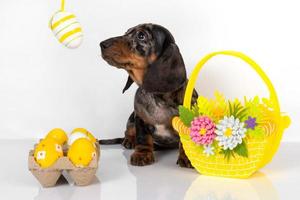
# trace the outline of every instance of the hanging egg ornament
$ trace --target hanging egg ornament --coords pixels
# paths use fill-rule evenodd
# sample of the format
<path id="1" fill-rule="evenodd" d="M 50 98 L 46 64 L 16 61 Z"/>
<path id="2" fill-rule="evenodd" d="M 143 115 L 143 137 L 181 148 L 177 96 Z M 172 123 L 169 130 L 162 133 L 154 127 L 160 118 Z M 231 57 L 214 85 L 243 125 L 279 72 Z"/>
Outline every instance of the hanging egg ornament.
<path id="1" fill-rule="evenodd" d="M 52 31 L 54 35 L 58 40 L 59 42 L 68 48 L 73 49 L 79 47 L 82 42 L 83 38 L 83 34 L 81 26 L 77 19 L 75 15 L 71 13 L 64 10 L 64 0 L 62 0 L 61 9 L 61 10 L 56 12 L 51 18 L 49 24 L 49 26 Z"/>

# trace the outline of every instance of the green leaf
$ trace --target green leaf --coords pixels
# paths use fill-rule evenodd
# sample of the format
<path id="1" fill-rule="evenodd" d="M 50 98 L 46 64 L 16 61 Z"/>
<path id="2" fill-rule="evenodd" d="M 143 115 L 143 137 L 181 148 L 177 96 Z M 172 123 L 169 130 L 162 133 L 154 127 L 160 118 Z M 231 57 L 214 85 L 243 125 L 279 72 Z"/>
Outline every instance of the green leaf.
<path id="1" fill-rule="evenodd" d="M 194 118 L 196 117 L 193 112 L 183 106 L 179 106 L 179 116 L 182 121 L 186 126 L 190 126 L 191 123 Z"/>
<path id="2" fill-rule="evenodd" d="M 242 106 L 240 103 L 241 102 L 236 101 L 232 103 L 229 100 L 228 102 L 229 112 L 229 116 L 234 116 L 232 117 L 240 119 L 240 121 L 243 121 L 244 119 L 247 115 L 247 108 Z"/>
<path id="3" fill-rule="evenodd" d="M 198 113 L 202 115 L 209 116 L 211 116 L 212 110 L 211 104 L 209 100 L 206 98 L 202 96 L 199 96 L 197 100 Z M 197 116 L 199 116 L 198 114 Z"/>
<path id="4" fill-rule="evenodd" d="M 262 115 L 263 113 L 261 107 L 262 104 L 260 104 L 260 100 L 258 96 L 257 96 L 255 97 L 253 98 L 255 99 L 250 99 L 249 101 L 245 101 L 245 107 L 247 108 L 247 112 L 248 116 L 250 116 L 256 118 L 257 122 L 259 122 L 262 118 L 263 116 Z"/>
<path id="5" fill-rule="evenodd" d="M 240 119 L 240 121 L 243 121 L 244 119 L 247 115 L 247 108 L 241 108 L 238 112 L 235 117 Z"/>
<path id="6" fill-rule="evenodd" d="M 239 155 L 244 157 L 248 157 L 248 150 L 245 142 L 243 140 L 242 143 L 236 146 L 233 150 L 235 153 Z"/>
<path id="7" fill-rule="evenodd" d="M 255 96 L 253 100 L 252 100 L 254 104 L 259 104 L 260 101 L 258 96 Z"/>
<path id="8" fill-rule="evenodd" d="M 197 104 L 195 104 L 191 107 L 193 108 L 191 109 L 194 115 L 195 116 L 199 116 L 199 108 Z"/>
<path id="9" fill-rule="evenodd" d="M 233 150 L 227 149 L 226 150 L 222 149 L 220 153 L 220 154 L 224 154 L 224 158 L 228 161 L 229 161 L 231 157 L 235 157 L 234 154 Z"/>
<path id="10" fill-rule="evenodd" d="M 264 131 L 261 127 L 257 126 L 256 126 L 254 130 L 252 129 L 247 129 L 247 134 L 251 137 L 257 138 L 260 139 L 264 137 L 265 135 Z"/>
<path id="11" fill-rule="evenodd" d="M 229 116 L 233 115 L 232 114 L 232 106 L 230 102 L 231 101 L 228 101 L 229 107 Z"/>

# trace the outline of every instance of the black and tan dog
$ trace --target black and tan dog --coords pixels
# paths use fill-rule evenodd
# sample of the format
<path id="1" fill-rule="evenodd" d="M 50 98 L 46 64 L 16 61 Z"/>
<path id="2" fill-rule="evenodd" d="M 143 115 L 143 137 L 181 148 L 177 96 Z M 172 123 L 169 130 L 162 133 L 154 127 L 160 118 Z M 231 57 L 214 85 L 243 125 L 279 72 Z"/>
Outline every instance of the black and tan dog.
<path id="1" fill-rule="evenodd" d="M 179 146 L 179 157 L 177 163 L 183 167 L 191 167 L 190 162 L 186 156 L 179 142 L 179 137 L 177 132 L 172 128 L 171 119 L 178 114 L 178 106 L 183 103 L 184 94 L 187 82 L 185 65 L 179 50 L 171 33 L 165 28 L 159 25 L 151 24 L 142 24 L 128 30 L 123 36 L 115 37 L 111 38 L 100 43 L 103 58 L 110 65 L 126 70 L 129 74 L 127 82 L 123 90 L 124 93 L 134 81 L 139 87 L 136 92 L 134 103 L 134 112 L 130 115 L 125 133 L 125 138 L 121 141 L 125 148 L 134 148 L 135 150 L 131 157 L 131 164 L 139 166 L 149 165 L 154 162 L 154 147 L 171 148 L 175 148 Z M 193 93 L 194 101 L 197 96 L 196 92 Z"/>

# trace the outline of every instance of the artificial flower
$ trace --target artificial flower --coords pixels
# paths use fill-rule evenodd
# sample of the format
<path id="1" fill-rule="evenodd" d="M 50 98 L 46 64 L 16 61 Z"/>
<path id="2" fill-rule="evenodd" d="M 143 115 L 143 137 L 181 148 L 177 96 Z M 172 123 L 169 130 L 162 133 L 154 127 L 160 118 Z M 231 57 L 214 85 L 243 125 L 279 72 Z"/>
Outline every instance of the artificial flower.
<path id="1" fill-rule="evenodd" d="M 250 128 L 254 130 L 256 125 L 257 125 L 256 120 L 256 118 L 252 118 L 250 115 L 246 121 L 245 120 L 246 128 L 250 129 Z"/>
<path id="2" fill-rule="evenodd" d="M 207 157 L 208 157 L 215 154 L 214 151 L 214 147 L 210 144 L 206 145 L 204 145 L 204 148 L 203 153 L 207 155 Z"/>
<path id="3" fill-rule="evenodd" d="M 242 143 L 242 139 L 245 137 L 246 129 L 245 127 L 244 129 L 244 123 L 242 122 L 237 118 L 236 119 L 232 116 L 228 117 L 226 116 L 221 120 L 220 120 L 218 126 L 217 124 L 215 133 L 217 134 L 216 140 L 220 143 L 217 143 L 225 150 L 230 149 L 230 150 L 234 149 L 237 145 Z"/>
<path id="4" fill-rule="evenodd" d="M 201 117 L 197 117 L 191 122 L 190 133 L 191 138 L 195 143 L 203 145 L 211 144 L 212 142 L 216 136 L 215 131 L 215 125 L 212 120 L 208 117 L 204 116 L 199 116 Z"/>

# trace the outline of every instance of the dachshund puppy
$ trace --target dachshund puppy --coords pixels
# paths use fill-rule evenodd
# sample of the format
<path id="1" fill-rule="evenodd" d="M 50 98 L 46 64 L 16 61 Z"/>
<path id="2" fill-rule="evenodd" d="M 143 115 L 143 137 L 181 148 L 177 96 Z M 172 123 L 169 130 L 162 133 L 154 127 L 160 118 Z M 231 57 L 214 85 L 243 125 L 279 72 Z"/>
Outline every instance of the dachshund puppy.
<path id="1" fill-rule="evenodd" d="M 134 103 L 134 112 L 130 115 L 125 133 L 125 137 L 122 144 L 126 149 L 134 148 L 134 152 L 131 156 L 131 165 L 142 166 L 154 163 L 154 147 L 169 148 L 179 148 L 179 157 L 177 163 L 183 167 L 191 167 L 190 162 L 186 156 L 179 141 L 178 133 L 172 128 L 171 121 L 174 116 L 178 115 L 178 106 L 183 103 L 183 99 L 187 81 L 185 65 L 179 50 L 171 33 L 165 28 L 159 25 L 151 24 L 142 24 L 128 30 L 123 36 L 114 37 L 101 42 L 100 45 L 103 59 L 112 66 L 126 70 L 129 76 L 126 84 L 123 90 L 123 94 L 134 82 L 140 87 L 136 91 Z M 193 101 L 196 102 L 197 94 L 194 90 Z"/>

